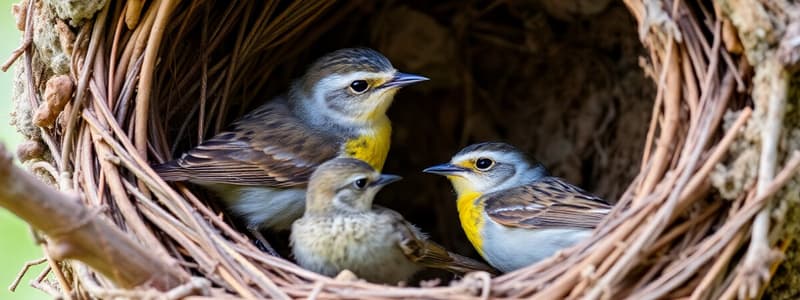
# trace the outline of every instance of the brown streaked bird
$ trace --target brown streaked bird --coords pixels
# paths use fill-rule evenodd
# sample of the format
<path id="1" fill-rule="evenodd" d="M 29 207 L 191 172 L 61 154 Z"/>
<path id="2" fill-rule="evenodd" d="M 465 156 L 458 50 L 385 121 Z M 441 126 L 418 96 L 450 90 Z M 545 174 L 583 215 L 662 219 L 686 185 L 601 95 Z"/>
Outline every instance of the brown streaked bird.
<path id="1" fill-rule="evenodd" d="M 399 176 L 382 174 L 363 161 L 347 158 L 338 158 L 322 164 L 313 174 L 308 187 L 305 214 L 293 224 L 291 234 L 292 253 L 300 266 L 324 275 L 333 276 L 344 270 L 350 270 L 359 277 L 371 282 L 394 284 L 407 280 L 417 272 L 427 267 L 443 269 L 457 273 L 476 271 L 495 272 L 489 266 L 465 257 L 449 252 L 441 246 L 431 241 L 413 225 L 408 222 L 398 213 L 389 209 L 372 205 L 374 196 L 386 184 L 399 180 Z"/>
<path id="2" fill-rule="evenodd" d="M 227 131 L 218 134 L 185 153 L 179 158 L 153 168 L 167 181 L 189 181 L 214 191 L 223 199 L 229 211 L 243 220 L 253 235 L 268 247 L 259 229 L 286 230 L 303 212 L 306 185 L 313 170 L 323 162 L 335 157 L 351 157 L 363 160 L 378 170 L 382 169 L 390 145 L 391 125 L 386 113 L 396 93 L 401 87 L 427 80 L 425 77 L 398 72 L 383 54 L 367 48 L 351 48 L 333 51 L 314 62 L 303 76 L 294 82 L 287 94 L 263 105 L 234 123 Z"/>
<path id="3" fill-rule="evenodd" d="M 508 144 L 496 142 L 487 142 L 468 146 L 453 156 L 450 162 L 427 168 L 424 172 L 446 176 L 451 182 L 457 194 L 457 207 L 462 228 L 477 251 L 494 267 L 504 272 L 512 271 L 532 264 L 550 256 L 560 249 L 568 247 L 590 236 L 592 231 L 612 208 L 607 202 L 559 178 L 550 176 L 543 165 L 527 157 L 523 152 Z"/>

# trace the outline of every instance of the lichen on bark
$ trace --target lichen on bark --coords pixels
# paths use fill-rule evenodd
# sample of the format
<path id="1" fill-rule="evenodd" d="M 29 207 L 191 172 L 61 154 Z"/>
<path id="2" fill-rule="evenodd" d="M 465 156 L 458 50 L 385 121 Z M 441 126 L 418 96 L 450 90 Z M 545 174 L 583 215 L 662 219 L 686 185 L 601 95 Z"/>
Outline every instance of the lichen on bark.
<path id="1" fill-rule="evenodd" d="M 76 26 L 80 25 L 85 21 L 93 18 L 96 13 L 105 6 L 107 0 L 44 0 L 45 3 L 51 7 L 58 17 L 64 20 L 69 20 L 71 25 Z"/>

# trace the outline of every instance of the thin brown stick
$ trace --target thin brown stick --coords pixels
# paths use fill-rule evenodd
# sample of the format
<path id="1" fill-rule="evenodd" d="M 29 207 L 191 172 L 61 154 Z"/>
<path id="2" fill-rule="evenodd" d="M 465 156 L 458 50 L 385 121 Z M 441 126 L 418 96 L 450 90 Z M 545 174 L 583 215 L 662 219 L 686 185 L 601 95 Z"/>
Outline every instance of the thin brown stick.
<path id="1" fill-rule="evenodd" d="M 84 62 L 80 69 L 78 84 L 75 93 L 75 97 L 72 103 L 72 107 L 66 119 L 67 123 L 64 133 L 64 137 L 62 141 L 61 156 L 61 163 L 62 171 L 66 171 L 71 178 L 72 166 L 69 163 L 70 154 L 73 148 L 73 137 L 76 133 L 76 127 L 77 117 L 81 111 L 86 92 L 88 88 L 92 65 L 100 44 L 100 36 L 104 30 L 103 25 L 108 12 L 108 6 L 101 11 L 95 23 L 101 26 L 94 26 L 92 30 L 91 37 L 89 45 Z M 74 68 L 72 71 L 76 71 Z"/>
<path id="2" fill-rule="evenodd" d="M 742 111 L 737 119 L 733 124 L 726 135 L 717 144 L 713 151 L 704 164 L 696 173 L 696 174 L 689 183 L 680 198 L 687 198 L 696 191 L 703 181 L 707 181 L 707 176 L 715 165 L 726 155 L 728 148 L 738 134 L 739 129 L 744 125 L 751 115 L 752 111 L 748 106 Z"/>
<path id="3" fill-rule="evenodd" d="M 126 2 L 125 11 L 125 23 L 129 29 L 135 28 L 138 24 L 143 4 L 143 0 L 130 0 Z"/>
<path id="4" fill-rule="evenodd" d="M 34 1 L 28 1 L 28 6 L 26 12 L 25 29 L 23 37 L 23 41 L 17 49 L 13 51 L 11 56 L 0 68 L 5 73 L 15 61 L 23 54 L 29 51 L 29 48 L 33 41 L 33 19 Z"/>
<path id="5" fill-rule="evenodd" d="M 652 159 L 653 164 L 643 182 L 639 193 L 649 193 L 667 167 L 667 162 L 666 157 L 670 150 L 677 129 L 679 118 L 679 108 L 681 96 L 681 76 L 679 58 L 679 45 L 675 43 L 670 39 L 668 43 L 667 54 L 667 65 L 664 66 L 666 74 L 666 78 L 664 86 L 664 113 L 665 123 L 661 128 L 661 135 L 657 143 L 656 149 Z"/>
<path id="6" fill-rule="evenodd" d="M 24 264 L 22 269 L 20 270 L 15 278 L 9 286 L 8 289 L 10 292 L 14 292 L 22 279 L 31 267 L 39 265 L 44 263 L 48 260 L 45 258 L 42 258 L 30 261 L 29 261 Z"/>
<path id="7" fill-rule="evenodd" d="M 156 61 L 158 57 L 158 53 L 167 23 L 177 2 L 170 0 L 163 0 L 160 4 L 147 43 L 147 47 L 144 53 L 144 59 L 139 80 L 138 91 L 136 99 L 134 126 L 135 130 L 134 143 L 138 151 L 139 156 L 143 158 L 147 157 L 148 114 L 150 113 L 150 101 L 154 70 Z"/>
<path id="8" fill-rule="evenodd" d="M 767 103 L 767 111 L 764 121 L 764 128 L 761 132 L 762 146 L 759 160 L 758 179 L 756 189 L 758 195 L 763 194 L 773 179 L 777 162 L 778 148 L 785 112 L 789 76 L 788 72 L 777 62 L 777 58 L 770 58 L 756 72 L 766 72 L 771 79 L 757 87 L 767 95 L 768 99 L 764 99 L 762 103 Z M 772 205 L 768 204 L 758 215 L 754 221 L 748 251 L 745 257 L 741 276 L 745 276 L 744 283 L 739 292 L 740 296 L 745 293 L 747 297 L 752 298 L 756 297 L 761 285 L 768 279 L 763 273 L 775 257 L 771 254 L 770 244 L 768 237 Z"/>
<path id="9" fill-rule="evenodd" d="M 711 291 L 710 285 L 716 280 L 717 280 L 723 268 L 727 266 L 732 256 L 741 245 L 741 240 L 744 235 L 743 233 L 739 233 L 726 247 L 714 263 L 709 271 L 705 275 L 702 280 L 695 289 L 691 297 L 692 300 L 698 300 L 707 298 Z"/>
<path id="10" fill-rule="evenodd" d="M 63 290 L 63 294 L 66 300 L 71 300 L 73 299 L 71 286 L 59 264 L 53 257 L 53 256 L 47 248 L 47 244 L 43 244 L 43 249 L 46 254 L 46 258 L 48 265 L 52 271 L 55 276 L 57 281 Z"/>

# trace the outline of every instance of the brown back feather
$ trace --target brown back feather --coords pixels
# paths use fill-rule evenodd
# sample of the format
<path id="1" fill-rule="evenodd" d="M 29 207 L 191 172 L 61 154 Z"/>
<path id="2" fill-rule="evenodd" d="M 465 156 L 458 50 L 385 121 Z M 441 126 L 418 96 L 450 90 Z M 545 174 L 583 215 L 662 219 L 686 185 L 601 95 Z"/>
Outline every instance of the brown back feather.
<path id="1" fill-rule="evenodd" d="M 167 181 L 180 181 L 187 180 L 205 183 L 217 183 L 239 185 L 280 187 L 292 187 L 305 185 L 314 169 L 323 162 L 336 156 L 342 143 L 339 139 L 314 130 L 302 122 L 291 113 L 285 101 L 279 100 L 265 104 L 232 125 L 232 129 L 221 133 L 202 143 L 176 160 L 153 167 Z"/>
<path id="2" fill-rule="evenodd" d="M 447 251 L 444 247 L 430 240 L 413 225 L 408 222 L 398 213 L 392 210 L 377 206 L 373 208 L 384 214 L 390 214 L 396 220 L 395 227 L 402 234 L 402 238 L 398 246 L 399 246 L 408 259 L 419 265 L 431 268 L 443 269 L 458 274 L 462 274 L 477 271 L 484 271 L 495 275 L 500 273 L 497 270 L 485 264 L 470 258 Z"/>
<path id="3" fill-rule="evenodd" d="M 484 196 L 484 209 L 491 219 L 500 224 L 510 227 L 535 229 L 546 228 L 582 228 L 593 229 L 605 216 L 612 207 L 602 199 L 592 195 L 556 177 L 545 177 L 530 184 L 494 193 Z"/>

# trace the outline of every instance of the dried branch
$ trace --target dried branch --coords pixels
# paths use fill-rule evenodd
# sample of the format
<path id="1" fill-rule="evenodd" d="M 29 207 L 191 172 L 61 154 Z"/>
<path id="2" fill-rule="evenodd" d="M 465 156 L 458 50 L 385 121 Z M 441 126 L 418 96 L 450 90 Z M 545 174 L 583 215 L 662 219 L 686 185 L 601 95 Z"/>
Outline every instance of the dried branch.
<path id="1" fill-rule="evenodd" d="M 176 287 L 189 280 L 189 275 L 180 269 L 168 268 L 161 258 L 155 256 L 128 237 L 120 230 L 85 207 L 75 197 L 60 193 L 41 182 L 28 173 L 13 165 L 11 155 L 6 151 L 4 146 L 0 144 L 0 206 L 4 207 L 49 237 L 46 248 L 49 255 L 58 260 L 73 259 L 85 263 L 123 288 L 132 288 L 140 286 L 150 286 L 163 291 Z"/>
<path id="2" fill-rule="evenodd" d="M 758 196 L 764 194 L 775 175 L 778 155 L 778 147 L 785 111 L 789 77 L 788 73 L 774 57 L 766 61 L 757 71 L 768 72 L 766 76 L 773 79 L 761 84 L 769 86 L 760 87 L 768 92 L 763 95 L 770 98 L 763 103 L 768 103 L 764 129 L 761 133 L 762 137 L 762 146 L 758 173 L 757 192 Z M 770 277 L 769 269 L 771 264 L 779 258 L 779 254 L 771 249 L 768 235 L 770 224 L 770 212 L 773 206 L 768 204 L 757 216 L 753 225 L 750 243 L 741 273 L 744 277 L 744 283 L 739 291 L 739 299 L 754 298 L 762 286 Z"/>

